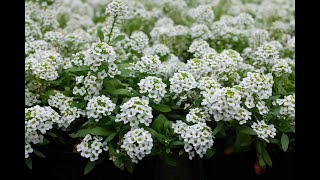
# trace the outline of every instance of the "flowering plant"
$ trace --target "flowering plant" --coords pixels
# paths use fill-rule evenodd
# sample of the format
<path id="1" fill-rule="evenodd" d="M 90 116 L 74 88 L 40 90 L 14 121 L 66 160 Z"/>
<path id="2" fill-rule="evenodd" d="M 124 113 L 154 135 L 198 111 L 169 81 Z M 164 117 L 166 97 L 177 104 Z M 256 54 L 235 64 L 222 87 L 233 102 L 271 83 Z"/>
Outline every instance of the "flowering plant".
<path id="1" fill-rule="evenodd" d="M 118 168 L 132 172 L 134 164 L 147 156 L 158 156 L 165 161 L 172 164 L 174 155 L 187 154 L 191 161 L 195 156 L 209 158 L 216 153 L 215 141 L 223 141 L 224 147 L 239 152 L 254 148 L 260 166 L 272 165 L 272 159 L 269 154 L 271 146 L 284 151 L 294 151 L 295 113 L 295 9 L 293 0 L 243 0 L 239 1 L 213 0 L 129 0 L 100 1 L 86 0 L 26 0 L 25 37 L 25 150 L 26 164 L 31 168 L 31 159 L 34 154 L 42 157 L 46 156 L 37 150 L 41 146 L 56 142 L 65 142 L 84 158 L 88 158 L 85 174 L 91 171 L 98 160 L 106 157 L 113 161 Z"/>

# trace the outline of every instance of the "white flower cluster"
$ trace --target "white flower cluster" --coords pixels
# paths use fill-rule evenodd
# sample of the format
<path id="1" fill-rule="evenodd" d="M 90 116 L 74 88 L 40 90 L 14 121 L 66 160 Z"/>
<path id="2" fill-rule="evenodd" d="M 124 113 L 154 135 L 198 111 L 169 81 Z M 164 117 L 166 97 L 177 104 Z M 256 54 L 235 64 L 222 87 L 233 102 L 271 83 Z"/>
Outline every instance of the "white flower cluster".
<path id="1" fill-rule="evenodd" d="M 238 73 L 239 67 L 239 66 L 243 61 L 243 59 L 238 52 L 234 51 L 235 50 L 227 49 L 229 50 L 224 50 L 219 54 L 215 56 L 211 54 L 212 58 L 212 59 L 207 58 L 209 61 L 211 68 L 212 68 L 211 75 L 215 77 L 219 80 L 220 83 L 228 83 L 232 84 L 239 81 L 240 77 Z"/>
<path id="2" fill-rule="evenodd" d="M 29 153 L 30 155 L 33 151 L 33 149 L 29 143 L 26 143 L 25 146 L 25 158 L 28 158 L 29 157 Z"/>
<path id="3" fill-rule="evenodd" d="M 285 116 L 289 116 L 289 117 L 294 119 L 295 117 L 295 94 L 286 96 L 282 99 L 276 99 L 276 101 L 272 103 L 275 105 L 277 104 L 281 106 L 280 110 L 280 114 Z"/>
<path id="4" fill-rule="evenodd" d="M 209 39 L 211 35 L 211 32 L 207 25 L 203 24 L 194 24 L 190 29 L 190 33 L 192 38 L 199 38 L 205 40 Z"/>
<path id="5" fill-rule="evenodd" d="M 176 73 L 174 73 L 173 77 L 172 77 L 169 79 L 170 83 L 170 90 L 169 88 L 170 93 L 175 93 L 176 95 L 181 94 L 181 93 L 190 91 L 190 90 L 195 88 L 197 85 L 197 83 L 191 73 L 184 71 L 180 71 Z"/>
<path id="6" fill-rule="evenodd" d="M 248 72 L 246 77 L 240 82 L 239 86 L 244 89 L 244 90 L 243 94 L 248 97 L 253 97 L 258 99 L 259 100 L 268 99 L 272 94 L 273 78 L 272 74 L 264 74 Z"/>
<path id="7" fill-rule="evenodd" d="M 104 151 L 108 151 L 109 149 L 106 142 L 102 142 L 103 138 L 98 136 L 93 136 L 93 137 L 89 134 L 87 134 L 84 138 L 81 143 L 76 146 L 78 152 L 82 152 L 80 154 L 81 156 L 86 158 L 90 158 L 90 162 L 91 160 L 92 162 L 98 160 L 100 154 Z"/>
<path id="8" fill-rule="evenodd" d="M 199 23 L 212 23 L 214 19 L 214 13 L 213 9 L 211 5 L 199 5 L 198 7 L 191 9 L 188 11 L 188 15 L 190 16 Z"/>
<path id="9" fill-rule="evenodd" d="M 263 139 L 267 142 L 269 142 L 268 138 L 274 138 L 276 135 L 276 129 L 275 129 L 273 124 L 269 125 L 266 124 L 264 120 L 259 121 L 258 119 L 258 121 L 253 123 L 251 127 L 252 127 L 252 128 L 257 134 L 259 138 Z"/>
<path id="10" fill-rule="evenodd" d="M 122 120 L 125 124 L 129 123 L 131 127 L 136 127 L 141 123 L 146 125 L 147 127 L 152 121 L 153 116 L 152 113 L 152 109 L 149 105 L 149 100 L 143 97 L 143 98 L 136 97 L 132 97 L 132 98 L 122 105 L 121 104 L 120 109 L 121 113 L 117 114 L 116 117 L 116 122 L 121 122 Z"/>
<path id="11" fill-rule="evenodd" d="M 215 90 L 216 88 L 220 88 L 221 86 L 222 85 L 218 83 L 216 79 L 217 78 L 211 77 L 203 77 L 199 80 L 198 87 L 201 91 L 202 90 L 200 94 L 207 93 L 211 92 L 211 90 Z"/>
<path id="12" fill-rule="evenodd" d="M 111 98 L 104 96 L 106 95 L 100 95 L 102 96 L 97 96 L 90 99 L 87 105 L 86 109 L 86 113 L 88 118 L 93 118 L 97 122 L 104 116 L 111 115 L 112 111 L 115 109 L 116 105 L 109 99 Z"/>
<path id="13" fill-rule="evenodd" d="M 205 108 L 209 113 L 210 114 L 214 115 L 214 117 L 215 121 L 219 121 L 221 120 L 228 121 L 232 120 L 239 111 L 242 108 L 240 107 L 241 101 L 241 96 L 239 92 L 234 88 L 227 87 L 224 87 L 213 90 L 212 94 L 211 92 L 203 94 L 204 98 L 201 104 L 201 105 L 205 106 Z"/>
<path id="14" fill-rule="evenodd" d="M 195 152 L 202 158 L 205 153 L 209 149 L 213 146 L 213 138 L 211 128 L 207 126 L 207 125 L 203 123 L 199 123 L 189 126 L 183 122 L 177 119 L 176 123 L 172 123 L 172 129 L 173 127 L 175 133 L 180 135 L 179 138 L 180 139 L 184 141 L 184 146 L 185 152 L 188 152 L 190 161 L 195 156 Z"/>
<path id="15" fill-rule="evenodd" d="M 105 75 L 102 75 L 98 76 L 94 75 L 90 72 L 83 78 L 78 78 L 77 81 L 77 85 L 81 86 L 82 87 L 75 86 L 73 89 L 73 94 L 77 95 L 84 96 L 84 100 L 88 100 L 95 96 L 99 96 L 100 93 L 99 93 L 102 88 L 103 82 L 104 77 L 107 77 L 105 71 L 104 71 L 97 73 L 105 74 Z"/>
<path id="16" fill-rule="evenodd" d="M 25 91 L 25 106 L 32 106 L 41 102 L 40 99 L 39 101 L 40 96 L 41 95 L 37 94 L 32 93 L 26 86 Z"/>
<path id="17" fill-rule="evenodd" d="M 181 61 L 178 57 L 173 54 L 170 54 L 168 60 L 167 60 L 163 62 L 162 63 L 157 74 L 163 77 L 163 79 L 168 79 L 176 72 L 180 70 L 184 70 L 186 65 L 185 63 Z"/>
<path id="18" fill-rule="evenodd" d="M 55 122 L 59 125 L 58 126 L 63 128 L 64 129 L 68 128 L 73 121 L 83 115 L 84 115 L 84 112 L 82 110 L 75 107 L 71 107 L 72 101 L 73 103 L 73 99 L 72 97 L 68 97 L 59 92 L 55 92 L 55 94 L 50 96 L 49 95 L 48 104 L 52 107 L 54 107 L 59 109 L 61 118 Z"/>
<path id="19" fill-rule="evenodd" d="M 108 74 L 110 77 L 114 77 L 115 75 L 120 74 L 120 72 L 114 62 L 116 57 L 116 54 L 113 48 L 106 43 L 105 42 L 101 42 L 99 43 L 93 43 L 91 47 L 91 48 L 88 49 L 86 53 L 87 54 L 84 59 L 84 65 L 89 66 L 92 71 L 96 72 L 103 63 L 106 63 L 104 68 L 108 68 L 107 76 Z"/>
<path id="20" fill-rule="evenodd" d="M 161 78 L 159 78 L 152 76 L 148 76 L 145 78 L 140 80 L 140 81 L 138 84 L 140 89 L 140 93 L 147 93 L 149 98 L 153 99 L 156 104 L 160 103 L 166 92 L 166 90 L 165 89 L 167 85 L 164 83 L 163 83 Z"/>
<path id="21" fill-rule="evenodd" d="M 170 54 L 170 50 L 169 47 L 164 44 L 158 43 L 155 44 L 151 47 L 146 49 L 144 52 L 145 56 L 147 54 L 156 55 L 160 57 L 162 57 L 166 56 Z"/>
<path id="22" fill-rule="evenodd" d="M 28 57 L 25 62 L 25 70 L 31 70 L 32 74 L 41 79 L 43 79 L 49 81 L 56 80 L 59 76 L 58 72 L 57 71 L 59 67 L 60 67 L 62 62 L 62 58 L 60 54 L 53 51 L 41 51 L 38 53 L 36 53 L 31 56 Z"/>
<path id="23" fill-rule="evenodd" d="M 267 114 L 269 111 L 268 107 L 267 107 L 265 102 L 263 101 L 258 101 L 256 105 L 254 106 L 256 106 L 258 110 L 261 115 Z"/>
<path id="24" fill-rule="evenodd" d="M 272 66 L 278 61 L 279 57 L 279 52 L 275 46 L 269 43 L 264 43 L 264 44 L 257 48 L 258 49 L 254 52 L 255 58 L 254 57 L 255 63 L 254 61 L 253 65 Z"/>
<path id="25" fill-rule="evenodd" d="M 290 74 L 292 73 L 292 69 L 288 62 L 288 59 L 280 59 L 272 66 L 272 70 L 271 70 L 275 75 L 275 76 L 279 77 L 284 74 Z"/>
<path id="26" fill-rule="evenodd" d="M 159 69 L 161 66 L 161 61 L 160 61 L 158 56 L 156 55 L 145 55 L 138 61 L 134 63 L 132 63 L 132 66 L 128 68 L 130 69 L 141 73 L 152 74 L 156 74 Z"/>
<path id="27" fill-rule="evenodd" d="M 34 144 L 42 143 L 44 138 L 43 134 L 45 134 L 48 130 L 52 129 L 54 123 L 58 121 L 59 121 L 60 115 L 56 112 L 50 107 L 46 106 L 45 107 L 41 107 L 38 105 L 29 108 L 25 108 L 25 142 L 27 147 L 31 142 Z M 26 157 L 27 159 L 27 154 Z"/>
<path id="28" fill-rule="evenodd" d="M 131 130 L 127 132 L 124 136 L 123 142 L 121 146 L 121 148 L 125 149 L 128 155 L 131 159 L 133 163 L 138 163 L 138 160 L 142 160 L 145 156 L 151 153 L 151 150 L 153 146 L 153 140 L 151 134 L 147 131 L 142 128 L 132 128 Z"/>
<path id="29" fill-rule="evenodd" d="M 210 114 L 206 111 L 203 110 L 199 108 L 192 108 L 194 109 L 190 109 L 188 114 L 186 116 L 186 120 L 187 122 L 198 123 L 204 123 L 205 125 L 206 121 L 211 121 L 210 116 Z"/>
<path id="30" fill-rule="evenodd" d="M 106 15 L 114 17 L 118 17 L 119 18 L 125 16 L 126 13 L 128 8 L 126 4 L 123 1 L 119 0 L 114 0 L 110 3 L 109 3 L 105 11 Z"/>
<path id="31" fill-rule="evenodd" d="M 149 39 L 147 35 L 144 32 L 140 31 L 136 31 L 131 34 L 129 42 L 128 41 L 127 45 L 130 49 L 131 50 L 140 53 L 142 53 L 144 49 L 148 47 Z"/>
<path id="32" fill-rule="evenodd" d="M 200 78 L 208 75 L 211 70 L 211 69 L 208 62 L 203 59 L 195 58 L 188 60 L 186 66 L 186 71 L 192 74 L 195 79 L 196 80 L 200 79 Z"/>
<path id="33" fill-rule="evenodd" d="M 205 40 L 199 39 L 198 40 L 194 40 L 190 46 L 188 50 L 188 52 L 192 53 L 194 57 L 200 58 L 204 56 L 205 54 L 212 53 L 216 53 L 216 52 L 213 48 L 212 49 L 209 45 Z"/>

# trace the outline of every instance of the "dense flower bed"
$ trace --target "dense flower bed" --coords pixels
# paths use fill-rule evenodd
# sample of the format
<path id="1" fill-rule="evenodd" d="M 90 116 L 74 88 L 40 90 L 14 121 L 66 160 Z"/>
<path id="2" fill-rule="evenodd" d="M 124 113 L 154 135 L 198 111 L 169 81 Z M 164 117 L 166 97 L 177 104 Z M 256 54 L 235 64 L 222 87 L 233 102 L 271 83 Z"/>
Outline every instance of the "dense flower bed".
<path id="1" fill-rule="evenodd" d="M 212 157 L 216 151 L 215 140 L 225 141 L 224 148 L 238 152 L 255 149 L 260 167 L 273 166 L 268 151 L 271 145 L 282 151 L 294 151 L 295 111 L 295 5 L 293 0 L 118 0 L 26 0 L 25 25 L 25 150 L 26 164 L 31 168 L 31 159 L 36 155 L 44 157 L 37 149 L 50 143 L 64 143 L 89 161 L 84 172 L 89 172 L 100 158 L 109 158 L 119 169 L 133 171 L 133 163 L 137 163 L 147 156 L 158 156 L 169 163 L 175 155 L 188 154 L 190 161 L 196 156 L 208 158 Z"/>

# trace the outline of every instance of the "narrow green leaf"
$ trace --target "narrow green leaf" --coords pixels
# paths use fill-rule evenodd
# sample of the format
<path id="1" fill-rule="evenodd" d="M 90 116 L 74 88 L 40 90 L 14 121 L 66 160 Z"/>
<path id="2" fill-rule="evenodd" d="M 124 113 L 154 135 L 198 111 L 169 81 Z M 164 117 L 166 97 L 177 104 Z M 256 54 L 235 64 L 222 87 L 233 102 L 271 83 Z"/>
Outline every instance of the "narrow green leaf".
<path id="1" fill-rule="evenodd" d="M 177 146 L 184 145 L 184 142 L 179 141 L 175 141 L 170 144 L 173 146 Z"/>
<path id="2" fill-rule="evenodd" d="M 106 138 L 106 140 L 104 141 L 108 142 L 112 140 L 113 138 L 114 140 L 114 136 L 115 137 L 117 133 L 115 132 L 111 134 Z"/>
<path id="3" fill-rule="evenodd" d="M 151 128 L 159 132 L 162 130 L 163 130 L 165 122 L 169 120 L 162 114 L 159 114 L 156 119 L 155 119 L 151 125 Z"/>
<path id="4" fill-rule="evenodd" d="M 272 167 L 272 161 L 269 155 L 269 154 L 265 148 L 266 147 L 262 147 L 262 156 L 264 161 L 271 167 Z"/>
<path id="5" fill-rule="evenodd" d="M 127 172 L 133 173 L 134 169 L 134 165 L 131 160 L 127 160 L 125 164 L 125 168 L 129 171 Z"/>
<path id="6" fill-rule="evenodd" d="M 258 160 L 259 164 L 261 167 L 265 167 L 266 165 L 266 163 L 263 159 L 261 155 L 258 155 Z"/>
<path id="7" fill-rule="evenodd" d="M 123 171 L 125 167 L 124 163 L 122 162 L 120 158 L 116 158 L 116 159 L 117 160 L 113 161 L 114 165 Z"/>
<path id="8" fill-rule="evenodd" d="M 112 90 L 112 94 L 117 95 L 123 95 L 132 96 L 132 94 L 129 90 L 125 89 L 117 89 L 113 91 Z"/>
<path id="9" fill-rule="evenodd" d="M 34 154 L 35 154 L 40 157 L 42 158 L 46 158 L 46 156 L 42 153 L 35 149 L 33 150 Z"/>
<path id="10" fill-rule="evenodd" d="M 86 66 L 76 67 L 78 66 L 74 66 L 66 70 L 68 72 L 75 72 L 84 71 L 88 71 L 89 69 L 90 68 Z"/>
<path id="11" fill-rule="evenodd" d="M 160 154 L 159 156 L 163 161 L 169 165 L 174 166 L 176 166 L 176 160 L 174 158 L 167 156 L 169 155 L 164 154 Z"/>
<path id="12" fill-rule="evenodd" d="M 84 127 L 84 126 L 93 124 L 95 121 L 94 119 L 90 119 L 81 126 Z"/>
<path id="13" fill-rule="evenodd" d="M 54 137 L 58 137 L 55 133 L 48 131 L 50 132 L 46 132 L 47 135 Z"/>
<path id="14" fill-rule="evenodd" d="M 126 37 L 123 35 L 119 35 L 112 41 L 117 42 L 122 40 Z"/>
<path id="15" fill-rule="evenodd" d="M 154 104 L 153 103 L 152 108 L 157 110 L 161 112 L 168 112 L 172 111 L 170 107 L 168 105 L 162 104 Z"/>
<path id="16" fill-rule="evenodd" d="M 216 153 L 216 149 L 208 149 L 205 155 L 206 160 L 207 159 L 209 159 Z"/>
<path id="17" fill-rule="evenodd" d="M 239 131 L 240 131 L 246 134 L 253 135 L 257 135 L 255 131 L 253 131 L 250 127 L 242 125 L 243 126 L 240 126 L 238 127 Z"/>
<path id="18" fill-rule="evenodd" d="M 100 127 L 94 127 L 96 128 L 84 129 L 79 130 L 75 133 L 69 134 L 70 137 L 75 138 L 80 137 L 84 137 L 88 134 L 100 136 L 109 136 L 112 132 L 104 128 Z"/>
<path id="19" fill-rule="evenodd" d="M 27 157 L 29 158 L 25 159 L 25 163 L 26 163 L 29 169 L 32 169 L 32 161 L 31 157 Z"/>
<path id="20" fill-rule="evenodd" d="M 223 122 L 217 122 L 217 125 L 216 127 L 212 132 L 213 137 L 215 135 L 221 130 L 223 126 Z"/>
<path id="21" fill-rule="evenodd" d="M 89 161 L 85 167 L 84 174 L 85 175 L 92 171 L 95 166 L 95 162 L 93 162 Z"/>
<path id="22" fill-rule="evenodd" d="M 104 42 L 104 34 L 100 28 L 97 30 L 97 34 L 101 42 Z"/>
<path id="23" fill-rule="evenodd" d="M 181 149 L 178 154 L 179 154 L 180 157 L 183 153 L 184 155 L 184 149 Z"/>
<path id="24" fill-rule="evenodd" d="M 289 142 L 289 138 L 284 132 L 281 137 L 281 143 L 283 151 L 286 152 L 288 148 Z"/>

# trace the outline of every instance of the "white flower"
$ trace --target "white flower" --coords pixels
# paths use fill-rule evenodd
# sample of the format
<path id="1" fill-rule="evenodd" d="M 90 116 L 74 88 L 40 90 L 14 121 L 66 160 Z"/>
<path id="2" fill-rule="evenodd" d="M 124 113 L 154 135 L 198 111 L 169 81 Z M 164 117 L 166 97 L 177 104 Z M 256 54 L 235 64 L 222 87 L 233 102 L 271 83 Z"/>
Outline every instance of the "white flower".
<path id="1" fill-rule="evenodd" d="M 258 119 L 258 121 L 253 123 L 251 127 L 253 128 L 253 129 L 257 134 L 259 138 L 263 139 L 267 142 L 269 142 L 268 138 L 274 138 L 276 135 L 276 130 L 272 124 L 271 125 L 267 125 L 264 120 L 259 121 Z"/>
<path id="2" fill-rule="evenodd" d="M 86 158 L 90 158 L 90 162 L 91 160 L 92 162 L 98 160 L 100 154 L 104 151 L 108 151 L 109 148 L 108 147 L 106 142 L 105 141 L 102 143 L 103 138 L 98 136 L 92 136 L 89 134 L 87 134 L 84 138 L 81 143 L 76 146 L 77 150 L 80 154 L 82 156 Z"/>
<path id="3" fill-rule="evenodd" d="M 131 159 L 133 163 L 136 163 L 147 155 L 151 153 L 151 150 L 153 146 L 153 140 L 150 133 L 142 128 L 136 128 L 138 127 L 134 128 L 133 128 L 128 132 L 124 135 L 123 143 L 121 146 L 127 153 L 128 155 Z"/>
<path id="4" fill-rule="evenodd" d="M 147 127 L 152 121 L 153 116 L 152 113 L 152 109 L 149 105 L 149 100 L 145 98 L 134 97 L 122 105 L 120 107 L 120 111 L 122 112 L 116 115 L 116 120 L 114 121 L 118 122 L 123 121 L 125 125 L 126 124 L 129 123 L 131 127 L 136 127 L 141 123 L 146 125 Z"/>
<path id="5" fill-rule="evenodd" d="M 133 63 L 131 67 L 128 68 L 131 69 L 135 71 L 137 71 L 141 73 L 153 74 L 157 74 L 157 72 L 161 66 L 161 61 L 160 61 L 158 56 L 156 55 L 146 55 L 142 57 L 141 60 L 140 60 L 135 63 Z"/>
<path id="6" fill-rule="evenodd" d="M 138 84 L 140 88 L 140 93 L 147 93 L 149 98 L 154 100 L 154 102 L 158 104 L 164 96 L 166 92 L 165 88 L 166 88 L 167 85 L 163 83 L 161 79 L 153 76 L 148 76 L 145 78 L 140 80 L 140 81 Z"/>
<path id="7" fill-rule="evenodd" d="M 183 141 L 184 142 L 184 146 L 185 152 L 189 152 L 189 159 L 191 160 L 194 156 L 194 152 L 195 152 L 202 158 L 205 153 L 209 149 L 213 146 L 213 138 L 211 128 L 206 125 L 204 124 L 206 123 L 199 123 L 189 126 L 183 122 L 179 120 L 176 121 L 176 122 L 172 124 L 172 128 L 173 128 L 175 133 L 179 135 L 179 139 Z"/>
<path id="8" fill-rule="evenodd" d="M 190 109 L 188 114 L 186 116 L 186 121 L 194 123 L 206 123 L 206 121 L 211 121 L 210 116 L 208 113 L 209 112 L 204 111 L 199 108 L 192 108 L 194 109 Z"/>
<path id="9" fill-rule="evenodd" d="M 97 122 L 104 116 L 111 115 L 112 112 L 115 108 L 116 104 L 113 103 L 110 99 L 110 98 L 103 95 L 95 97 L 94 97 L 91 99 L 89 101 L 86 108 L 86 113 L 88 118 L 92 118 L 96 120 Z"/>

